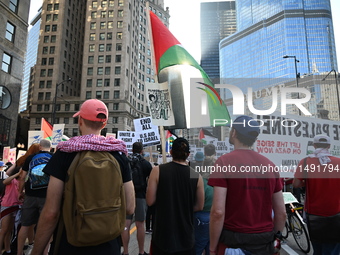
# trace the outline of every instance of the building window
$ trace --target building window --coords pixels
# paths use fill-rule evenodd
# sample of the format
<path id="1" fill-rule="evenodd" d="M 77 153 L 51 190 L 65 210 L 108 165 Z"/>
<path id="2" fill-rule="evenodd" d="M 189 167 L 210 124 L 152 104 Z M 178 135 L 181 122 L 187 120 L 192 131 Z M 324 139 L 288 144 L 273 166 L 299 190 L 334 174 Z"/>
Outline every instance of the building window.
<path id="1" fill-rule="evenodd" d="M 118 122 L 118 117 L 112 117 L 112 123 L 117 124 Z"/>
<path id="2" fill-rule="evenodd" d="M 55 4 L 54 5 L 54 10 L 59 10 L 59 4 L 57 3 Z"/>
<path id="3" fill-rule="evenodd" d="M 108 32 L 107 35 L 107 40 L 112 40 L 112 32 Z"/>
<path id="4" fill-rule="evenodd" d="M 50 100 L 51 98 L 51 92 L 46 92 L 45 96 L 45 100 Z"/>
<path id="5" fill-rule="evenodd" d="M 109 99 L 109 91 L 104 91 L 103 98 L 104 99 Z"/>
<path id="6" fill-rule="evenodd" d="M 107 7 L 107 1 L 102 1 L 101 3 L 101 7 L 104 7 L 102 8 Z"/>
<path id="7" fill-rule="evenodd" d="M 115 58 L 115 62 L 119 63 L 120 61 L 121 63 L 121 55 L 116 55 Z"/>
<path id="8" fill-rule="evenodd" d="M 93 68 L 91 67 L 90 66 L 87 70 L 87 75 L 93 75 Z"/>
<path id="9" fill-rule="evenodd" d="M 53 75 L 53 69 L 48 69 L 47 77 L 48 75 L 48 77 L 52 77 Z"/>
<path id="10" fill-rule="evenodd" d="M 47 7 L 47 11 L 52 11 L 53 9 L 53 5 L 52 4 L 48 4 Z"/>
<path id="11" fill-rule="evenodd" d="M 114 16 L 114 11 L 113 10 L 109 10 L 108 12 L 108 16 L 109 18 L 113 18 Z"/>
<path id="12" fill-rule="evenodd" d="M 50 30 L 50 25 L 45 25 L 45 32 L 49 32 Z"/>
<path id="13" fill-rule="evenodd" d="M 111 63 L 111 55 L 107 55 L 105 61 L 107 63 Z"/>
<path id="14" fill-rule="evenodd" d="M 38 100 L 43 100 L 43 97 L 44 93 L 43 92 L 39 92 L 38 95 Z"/>
<path id="15" fill-rule="evenodd" d="M 97 75 L 103 75 L 103 67 L 98 67 L 97 71 Z"/>
<path id="16" fill-rule="evenodd" d="M 120 78 L 116 78 L 115 80 L 114 78 L 114 86 L 120 86 Z"/>
<path id="17" fill-rule="evenodd" d="M 54 54 L 55 52 L 55 46 L 51 46 L 50 49 L 50 54 Z"/>
<path id="18" fill-rule="evenodd" d="M 104 85 L 105 87 L 109 87 L 110 85 L 110 79 L 105 79 L 104 81 Z"/>
<path id="19" fill-rule="evenodd" d="M 54 65 L 54 58 L 49 58 L 49 65 Z"/>
<path id="20" fill-rule="evenodd" d="M 45 54 L 48 54 L 48 47 L 43 47 L 43 52 L 41 53 Z"/>
<path id="21" fill-rule="evenodd" d="M 105 33 L 100 33 L 99 40 L 105 40 Z"/>
<path id="22" fill-rule="evenodd" d="M 113 21 L 109 21 L 107 24 L 107 28 L 110 29 L 114 28 L 113 27 Z"/>
<path id="23" fill-rule="evenodd" d="M 40 73 L 40 77 L 46 77 L 46 69 L 41 69 Z"/>
<path id="24" fill-rule="evenodd" d="M 91 99 L 92 97 L 92 92 L 90 91 L 86 91 L 86 99 Z"/>
<path id="25" fill-rule="evenodd" d="M 103 80 L 101 79 L 97 79 L 97 82 L 96 87 L 102 87 Z"/>
<path id="26" fill-rule="evenodd" d="M 52 31 L 55 32 L 57 31 L 57 25 L 52 25 Z"/>
<path id="27" fill-rule="evenodd" d="M 92 4 L 92 8 L 97 8 L 98 6 L 98 2 L 97 1 L 93 1 Z"/>
<path id="28" fill-rule="evenodd" d="M 114 0 L 109 0 L 109 7 L 114 7 Z"/>
<path id="29" fill-rule="evenodd" d="M 98 56 L 98 63 L 104 63 L 104 57 L 105 56 L 102 55 Z"/>
<path id="30" fill-rule="evenodd" d="M 39 104 L 37 106 L 37 111 L 42 111 L 42 106 L 43 105 Z"/>
<path id="31" fill-rule="evenodd" d="M 117 24 L 117 28 L 123 28 L 123 21 L 118 21 Z"/>
<path id="32" fill-rule="evenodd" d="M 47 104 L 45 105 L 44 106 L 44 111 L 49 111 L 50 110 L 50 106 L 51 105 Z"/>
<path id="33" fill-rule="evenodd" d="M 78 134 L 78 128 L 73 128 L 72 131 L 72 136 L 77 136 Z M 74 118 L 74 122 L 76 122 L 73 124 L 77 124 L 78 120 L 78 118 Z"/>
<path id="34" fill-rule="evenodd" d="M 56 41 L 56 35 L 52 35 L 51 38 L 51 43 L 55 43 Z"/>
<path id="35" fill-rule="evenodd" d="M 118 17 L 123 17 L 123 10 L 118 10 Z"/>
<path id="36" fill-rule="evenodd" d="M 70 104 L 66 104 L 65 107 L 65 111 L 70 111 Z"/>
<path id="37" fill-rule="evenodd" d="M 58 14 L 53 14 L 53 21 L 58 21 Z"/>
<path id="38" fill-rule="evenodd" d="M 12 42 L 14 42 L 15 28 L 15 27 L 12 23 L 8 22 L 7 23 L 6 28 L 6 32 L 5 37 L 6 39 Z"/>
<path id="39" fill-rule="evenodd" d="M 119 0 L 118 2 L 118 6 L 124 6 L 124 0 Z"/>
<path id="40" fill-rule="evenodd" d="M 121 51 L 122 49 L 122 43 L 117 43 L 116 46 L 116 51 Z"/>
<path id="41" fill-rule="evenodd" d="M 100 44 L 99 47 L 99 52 L 104 52 L 105 50 L 105 45 L 104 44 Z"/>
<path id="42" fill-rule="evenodd" d="M 117 66 L 119 67 L 115 67 L 115 74 L 120 74 L 121 72 L 121 67 Z"/>
<path id="43" fill-rule="evenodd" d="M 94 52 L 95 50 L 95 46 L 96 45 L 92 44 L 90 45 L 89 46 L 89 52 Z"/>
<path id="44" fill-rule="evenodd" d="M 113 110 L 119 110 L 119 103 L 114 103 L 113 106 Z"/>
<path id="45" fill-rule="evenodd" d="M 46 65 L 47 63 L 47 58 L 42 58 L 41 65 Z"/>
<path id="46" fill-rule="evenodd" d="M 106 27 L 106 22 L 100 22 L 100 29 L 105 29 Z"/>
<path id="47" fill-rule="evenodd" d="M 107 12 L 106 11 L 102 11 L 101 14 L 101 18 L 106 18 L 107 14 L 106 16 Z"/>
<path id="48" fill-rule="evenodd" d="M 49 79 L 46 83 L 46 88 L 52 88 L 52 81 L 50 80 Z"/>
<path id="49" fill-rule="evenodd" d="M 95 30 L 96 28 L 96 22 L 91 22 L 90 27 L 91 30 Z"/>
<path id="50" fill-rule="evenodd" d="M 87 87 L 92 87 L 92 79 L 87 79 L 86 86 Z"/>
<path id="51" fill-rule="evenodd" d="M 110 75 L 111 71 L 111 67 L 105 67 L 105 75 Z"/>
<path id="52" fill-rule="evenodd" d="M 119 99 L 120 93 L 120 91 L 116 90 L 114 92 L 114 99 Z"/>
<path id="53" fill-rule="evenodd" d="M 89 56 L 88 59 L 88 64 L 93 64 L 94 62 L 94 56 Z"/>
<path id="54" fill-rule="evenodd" d="M 97 17 L 97 13 L 98 12 L 94 11 L 92 12 L 91 13 L 91 18 L 94 19 Z"/>
<path id="55" fill-rule="evenodd" d="M 112 49 L 112 44 L 106 44 L 106 51 L 111 51 Z"/>
<path id="56" fill-rule="evenodd" d="M 9 2 L 9 6 L 10 10 L 14 12 L 15 13 L 17 13 L 18 5 L 18 0 L 10 0 Z"/>
<path id="57" fill-rule="evenodd" d="M 96 35 L 95 33 L 91 33 L 90 36 L 90 41 L 95 41 Z"/>
<path id="58" fill-rule="evenodd" d="M 102 97 L 102 91 L 96 91 L 96 99 L 101 99 Z"/>
<path id="59" fill-rule="evenodd" d="M 69 124 L 69 118 L 65 117 L 64 120 L 64 124 Z M 64 131 L 64 133 L 66 133 L 68 132 L 65 132 L 65 128 Z"/>
<path id="60" fill-rule="evenodd" d="M 122 39 L 123 33 L 121 32 L 117 32 L 116 37 L 116 39 Z"/>
<path id="61" fill-rule="evenodd" d="M 45 84 L 45 81 L 40 81 L 39 84 L 39 88 L 44 88 Z"/>
<path id="62" fill-rule="evenodd" d="M 52 17 L 52 14 L 47 14 L 46 17 L 46 22 L 51 21 Z"/>
<path id="63" fill-rule="evenodd" d="M 49 43 L 49 36 L 44 36 L 44 43 Z"/>

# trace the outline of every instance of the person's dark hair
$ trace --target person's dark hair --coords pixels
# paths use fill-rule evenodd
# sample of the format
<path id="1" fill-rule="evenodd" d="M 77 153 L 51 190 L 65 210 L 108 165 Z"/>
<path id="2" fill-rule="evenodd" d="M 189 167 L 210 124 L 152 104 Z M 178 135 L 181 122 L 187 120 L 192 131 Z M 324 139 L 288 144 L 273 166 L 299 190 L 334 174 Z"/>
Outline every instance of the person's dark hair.
<path id="1" fill-rule="evenodd" d="M 133 143 L 132 149 L 133 153 L 141 153 L 143 150 L 143 144 L 140 142 L 137 142 Z"/>
<path id="2" fill-rule="evenodd" d="M 149 100 L 152 101 L 152 97 L 154 99 L 156 99 L 155 95 L 151 94 L 149 96 Z"/>
<path id="3" fill-rule="evenodd" d="M 204 154 L 207 156 L 211 156 L 215 154 L 216 154 L 216 152 L 215 145 L 211 144 L 209 144 L 205 146 L 204 149 Z"/>
<path id="4" fill-rule="evenodd" d="M 184 161 L 187 159 L 190 153 L 190 151 L 189 144 L 187 140 L 183 138 L 177 138 L 173 143 L 172 150 L 172 154 L 173 160 Z"/>
<path id="5" fill-rule="evenodd" d="M 257 138 L 257 134 L 258 133 L 254 132 L 254 139 L 249 138 L 245 136 L 240 133 L 235 129 L 234 129 L 236 132 L 236 136 L 240 143 L 242 143 L 244 145 L 251 147 L 255 142 Z M 251 135 L 251 132 L 250 133 Z"/>
<path id="6" fill-rule="evenodd" d="M 331 145 L 330 144 L 326 144 L 322 143 L 323 144 L 319 143 L 314 143 L 314 146 L 317 148 L 327 148 Z"/>

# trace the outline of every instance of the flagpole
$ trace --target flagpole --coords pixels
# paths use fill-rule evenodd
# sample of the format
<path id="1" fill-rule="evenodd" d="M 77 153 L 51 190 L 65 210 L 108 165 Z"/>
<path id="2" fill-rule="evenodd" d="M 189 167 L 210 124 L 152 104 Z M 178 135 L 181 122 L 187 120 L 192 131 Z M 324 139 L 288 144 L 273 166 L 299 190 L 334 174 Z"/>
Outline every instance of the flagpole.
<path id="1" fill-rule="evenodd" d="M 148 24 L 149 37 L 150 43 L 151 57 L 152 61 L 152 65 L 154 69 L 154 79 L 157 84 L 158 82 L 158 77 L 157 75 L 158 71 L 156 67 L 156 63 L 153 44 L 153 39 L 151 23 L 149 10 L 149 2 L 146 2 L 146 13 Z M 161 144 L 162 154 L 163 163 L 167 163 L 166 156 L 165 141 L 164 126 L 160 125 L 162 126 L 159 126 L 159 131 L 161 140 Z"/>

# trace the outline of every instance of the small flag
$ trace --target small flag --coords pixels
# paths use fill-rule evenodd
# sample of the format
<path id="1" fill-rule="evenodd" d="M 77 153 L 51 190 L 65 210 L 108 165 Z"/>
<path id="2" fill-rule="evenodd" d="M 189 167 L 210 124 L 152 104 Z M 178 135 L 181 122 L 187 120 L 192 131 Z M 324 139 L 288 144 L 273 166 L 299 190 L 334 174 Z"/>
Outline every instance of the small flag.
<path id="1" fill-rule="evenodd" d="M 199 134 L 199 140 L 205 144 L 209 143 L 210 141 L 217 140 L 217 137 L 216 137 L 207 130 L 203 128 L 201 128 Z"/>
<path id="2" fill-rule="evenodd" d="M 43 131 L 43 138 L 46 139 L 46 138 L 51 140 L 52 132 L 53 128 L 51 124 L 43 118 L 42 117 L 41 124 L 41 131 Z"/>

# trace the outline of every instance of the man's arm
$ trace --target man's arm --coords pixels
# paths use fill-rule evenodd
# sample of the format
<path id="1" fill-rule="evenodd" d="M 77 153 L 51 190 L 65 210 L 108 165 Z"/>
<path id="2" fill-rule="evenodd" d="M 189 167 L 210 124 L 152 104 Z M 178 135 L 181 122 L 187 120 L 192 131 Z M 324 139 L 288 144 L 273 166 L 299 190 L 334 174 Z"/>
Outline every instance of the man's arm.
<path id="1" fill-rule="evenodd" d="M 150 174 L 148 183 L 147 188 L 146 197 L 146 201 L 148 205 L 148 206 L 152 206 L 156 201 L 156 196 L 158 184 L 159 176 L 159 166 L 155 166 L 152 170 Z"/>
<path id="2" fill-rule="evenodd" d="M 196 202 L 194 206 L 194 212 L 203 210 L 204 204 L 204 185 L 203 180 L 201 175 L 199 175 L 198 184 L 197 182 L 196 197 Z"/>
<path id="3" fill-rule="evenodd" d="M 217 249 L 219 239 L 223 228 L 225 215 L 225 207 L 227 192 L 227 188 L 214 186 L 214 190 L 213 201 L 211 210 L 210 215 L 210 228 L 209 226 L 210 234 L 210 250 L 212 251 L 216 251 Z"/>
<path id="4" fill-rule="evenodd" d="M 293 187 L 296 188 L 302 187 L 305 186 L 304 183 L 304 181 L 299 180 L 301 179 L 294 178 L 293 183 Z"/>
<path id="5" fill-rule="evenodd" d="M 284 201 L 282 191 L 281 191 L 274 193 L 272 197 L 272 203 L 274 214 L 274 229 L 275 233 L 279 231 L 282 232 L 284 228 L 286 219 L 286 213 Z"/>
<path id="6" fill-rule="evenodd" d="M 133 214 L 135 210 L 135 192 L 134 187 L 132 181 L 129 181 L 124 183 L 124 188 L 126 204 L 126 214 L 129 215 Z"/>
<path id="7" fill-rule="evenodd" d="M 35 238 L 34 247 L 32 251 L 31 255 L 42 255 L 51 237 L 58 222 L 62 200 L 63 193 L 64 189 L 64 182 L 50 175 L 50 179 L 47 191 L 47 195 L 45 204 L 41 213 L 37 227 L 37 230 Z"/>

